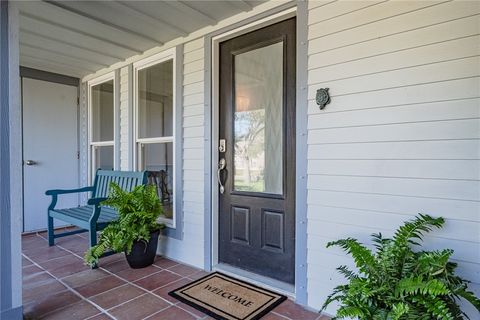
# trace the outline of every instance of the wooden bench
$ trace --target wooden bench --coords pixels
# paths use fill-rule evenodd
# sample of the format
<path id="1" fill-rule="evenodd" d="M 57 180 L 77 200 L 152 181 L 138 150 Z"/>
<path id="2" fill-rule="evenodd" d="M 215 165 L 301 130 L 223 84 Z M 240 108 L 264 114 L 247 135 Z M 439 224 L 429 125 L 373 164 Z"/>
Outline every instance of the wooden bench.
<path id="1" fill-rule="evenodd" d="M 110 170 L 97 170 L 93 186 L 85 187 L 76 189 L 64 190 L 55 189 L 46 191 L 46 195 L 52 196 L 52 201 L 48 209 L 48 236 L 49 246 L 53 246 L 55 238 L 62 237 L 89 231 L 90 247 L 97 245 L 97 232 L 103 229 L 112 221 L 116 220 L 118 215 L 115 209 L 99 205 L 108 197 L 111 182 L 117 183 L 122 189 L 130 191 L 135 187 L 147 183 L 147 172 L 114 171 Z M 73 208 L 59 209 L 55 208 L 59 195 L 75 193 L 80 193 L 82 192 L 91 192 L 91 196 L 86 205 Z M 54 234 L 54 218 L 58 219 L 76 226 L 81 229 L 77 230 Z"/>

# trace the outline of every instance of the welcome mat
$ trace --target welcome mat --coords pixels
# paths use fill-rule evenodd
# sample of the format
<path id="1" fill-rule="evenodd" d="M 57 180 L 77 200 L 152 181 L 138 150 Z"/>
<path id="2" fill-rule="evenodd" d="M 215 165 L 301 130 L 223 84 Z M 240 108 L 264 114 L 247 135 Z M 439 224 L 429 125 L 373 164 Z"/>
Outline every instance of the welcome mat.
<path id="1" fill-rule="evenodd" d="M 273 292 L 217 272 L 215 272 L 170 292 L 169 295 L 201 311 L 218 320 L 255 320 L 259 319 L 285 300 L 287 297 Z"/>

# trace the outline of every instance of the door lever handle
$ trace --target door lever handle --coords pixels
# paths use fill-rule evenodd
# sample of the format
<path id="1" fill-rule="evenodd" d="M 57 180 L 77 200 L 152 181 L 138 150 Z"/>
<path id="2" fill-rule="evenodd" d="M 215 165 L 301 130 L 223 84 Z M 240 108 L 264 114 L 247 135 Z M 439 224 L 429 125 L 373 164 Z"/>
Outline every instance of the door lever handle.
<path id="1" fill-rule="evenodd" d="M 225 169 L 226 165 L 226 160 L 223 158 L 222 158 L 219 160 L 217 174 L 218 183 L 220 186 L 219 188 L 220 194 L 223 194 L 225 190 L 224 186 L 221 180 L 221 171 Z"/>
<path id="2" fill-rule="evenodd" d="M 31 160 L 27 160 L 26 159 L 25 164 L 29 166 L 35 165 L 38 163 L 35 161 Z"/>

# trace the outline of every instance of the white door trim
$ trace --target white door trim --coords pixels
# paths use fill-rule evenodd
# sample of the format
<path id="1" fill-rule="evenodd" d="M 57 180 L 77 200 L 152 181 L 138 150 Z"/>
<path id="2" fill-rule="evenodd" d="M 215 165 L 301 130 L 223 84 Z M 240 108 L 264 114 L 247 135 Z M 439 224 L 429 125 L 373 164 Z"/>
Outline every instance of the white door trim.
<path id="1" fill-rule="evenodd" d="M 211 171 L 211 212 L 212 216 L 211 223 L 211 269 L 220 269 L 223 267 L 219 264 L 218 255 L 218 239 L 219 235 L 218 224 L 218 220 L 219 210 L 218 205 L 219 201 L 218 194 L 217 169 L 218 158 L 219 118 L 219 43 L 238 36 L 287 19 L 296 16 L 297 7 L 293 7 L 245 25 L 240 27 L 212 37 L 210 45 L 211 47 L 211 104 L 212 108 L 211 119 Z M 267 285 L 271 285 L 275 286 L 272 282 Z"/>

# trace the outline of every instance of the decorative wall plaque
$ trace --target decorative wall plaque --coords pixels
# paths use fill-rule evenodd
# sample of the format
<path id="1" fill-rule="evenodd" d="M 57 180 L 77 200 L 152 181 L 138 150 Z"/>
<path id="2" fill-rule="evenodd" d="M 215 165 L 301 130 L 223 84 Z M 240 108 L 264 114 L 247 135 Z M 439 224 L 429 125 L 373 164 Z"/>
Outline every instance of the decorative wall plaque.
<path id="1" fill-rule="evenodd" d="M 316 97 L 316 102 L 320 109 L 320 110 L 324 109 L 326 105 L 330 103 L 331 101 L 328 91 L 329 91 L 329 88 L 321 88 L 317 90 Z"/>

